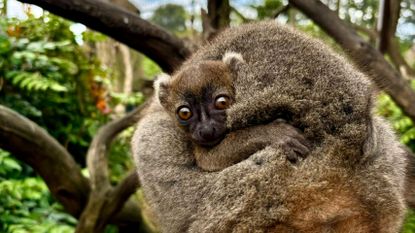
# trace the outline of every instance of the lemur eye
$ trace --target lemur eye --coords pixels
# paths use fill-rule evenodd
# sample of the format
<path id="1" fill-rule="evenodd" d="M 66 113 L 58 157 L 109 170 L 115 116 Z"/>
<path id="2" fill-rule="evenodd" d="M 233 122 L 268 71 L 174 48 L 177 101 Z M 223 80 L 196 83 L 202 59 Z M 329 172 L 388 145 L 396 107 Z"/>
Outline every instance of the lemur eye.
<path id="1" fill-rule="evenodd" d="M 191 118 L 192 117 L 192 113 L 190 109 L 190 108 L 183 106 L 181 107 L 179 107 L 178 111 L 177 109 L 177 114 L 180 120 L 187 120 Z"/>
<path id="2" fill-rule="evenodd" d="M 220 96 L 216 98 L 215 103 L 215 108 L 218 109 L 222 110 L 225 109 L 229 108 L 230 104 L 230 98 L 227 96 Z"/>

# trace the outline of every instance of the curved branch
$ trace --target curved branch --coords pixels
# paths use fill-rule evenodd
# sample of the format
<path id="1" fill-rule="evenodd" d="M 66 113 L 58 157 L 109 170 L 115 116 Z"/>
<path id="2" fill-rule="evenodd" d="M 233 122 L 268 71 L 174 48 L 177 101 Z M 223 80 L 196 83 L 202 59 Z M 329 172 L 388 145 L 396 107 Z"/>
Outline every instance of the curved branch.
<path id="1" fill-rule="evenodd" d="M 45 131 L 33 122 L 14 111 L 4 106 L 0 106 L 0 147 L 10 152 L 20 160 L 28 164 L 44 179 L 52 194 L 64 207 L 73 216 L 78 217 L 85 205 L 90 191 L 88 180 L 82 176 L 80 169 L 67 150 Z"/>
<path id="2" fill-rule="evenodd" d="M 96 190 L 98 191 L 106 189 L 110 186 L 108 174 L 107 153 L 108 150 L 112 141 L 118 133 L 131 126 L 135 123 L 142 117 L 143 111 L 148 105 L 148 101 L 143 104 L 123 117 L 112 121 L 100 128 L 93 140 L 89 148 L 87 155 L 87 164 L 90 175 L 92 190 Z"/>
<path id="3" fill-rule="evenodd" d="M 110 199 L 107 207 L 105 208 L 110 209 L 109 213 L 110 212 L 109 216 L 113 216 L 116 215 L 127 201 L 131 195 L 135 193 L 137 189 L 140 185 L 137 172 L 134 168 L 112 191 L 111 199 Z"/>
<path id="4" fill-rule="evenodd" d="M 415 70 L 411 68 L 409 64 L 405 60 L 400 52 L 398 40 L 395 36 L 396 28 L 398 23 L 400 12 L 400 1 L 382 0 L 379 5 L 380 5 L 379 10 L 378 25 L 379 39 L 378 44 L 379 50 L 383 53 L 387 52 L 392 62 L 405 79 L 415 78 Z"/>
<path id="5" fill-rule="evenodd" d="M 399 73 L 385 60 L 381 53 L 374 48 L 360 37 L 356 33 L 352 28 L 340 19 L 337 15 L 321 2 L 317 0 L 289 0 L 290 4 L 297 8 L 314 21 L 328 34 L 334 38 L 351 57 L 355 64 L 372 79 L 377 86 L 387 92 L 405 113 L 409 117 L 415 122 L 415 93 L 410 87 L 409 83 L 401 77 Z"/>
<path id="6" fill-rule="evenodd" d="M 20 0 L 21 2 L 33 4 L 38 6 L 53 13 L 71 20 L 82 23 L 90 28 L 103 33 L 143 53 L 156 62 L 165 71 L 170 73 L 183 62 L 186 57 L 190 55 L 189 49 L 187 49 L 182 41 L 161 28 L 148 22 L 140 17 L 117 6 L 104 1 L 92 0 Z"/>
<path id="7" fill-rule="evenodd" d="M 109 182 L 107 153 L 113 140 L 118 133 L 136 123 L 143 115 L 143 110 L 147 108 L 149 101 L 148 101 L 123 117 L 112 121 L 101 127 L 90 145 L 87 155 L 87 164 L 90 175 L 92 189 L 88 203 L 80 218 L 76 231 L 77 233 L 86 232 L 103 232 L 108 222 L 117 212 L 123 205 L 130 195 L 135 192 L 138 186 L 138 175 L 130 173 L 116 188 L 112 187 Z M 136 220 L 142 221 L 141 217 Z"/>
<path id="8" fill-rule="evenodd" d="M 63 205 L 66 211 L 78 219 L 87 204 L 88 197 L 91 192 L 89 181 L 81 174 L 81 170 L 66 149 L 43 129 L 33 122 L 14 111 L 4 106 L 0 106 L 0 148 L 4 149 L 10 152 L 20 160 L 31 166 L 42 178 L 46 183 L 53 196 Z M 122 209 L 110 222 L 120 226 L 128 224 L 137 227 L 142 227 L 141 215 L 137 203 L 127 202 Z M 124 181 L 120 183 L 120 189 L 125 191 L 114 193 L 120 195 L 117 197 L 111 197 L 119 203 L 124 202 L 128 193 L 133 193 L 137 186 L 135 179 L 139 178 L 128 176 Z M 130 117 L 131 121 L 134 118 Z"/>

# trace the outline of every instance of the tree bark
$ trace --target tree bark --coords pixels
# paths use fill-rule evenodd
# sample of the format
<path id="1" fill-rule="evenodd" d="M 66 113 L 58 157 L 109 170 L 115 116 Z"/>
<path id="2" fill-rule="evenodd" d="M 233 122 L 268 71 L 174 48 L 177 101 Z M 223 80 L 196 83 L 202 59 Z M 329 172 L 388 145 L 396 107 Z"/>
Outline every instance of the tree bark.
<path id="1" fill-rule="evenodd" d="M 87 166 L 89 171 L 91 183 L 91 194 L 88 203 L 81 216 L 75 233 L 97 233 L 104 232 L 106 226 L 110 220 L 117 212 L 130 195 L 134 193 L 138 186 L 138 179 L 136 173 L 133 172 L 119 183 L 114 189 L 109 182 L 107 153 L 110 147 L 112 141 L 118 133 L 136 123 L 142 117 L 143 111 L 147 106 L 148 101 L 122 118 L 114 120 L 101 127 L 90 145 L 87 155 Z"/>
<path id="2" fill-rule="evenodd" d="M 0 148 L 9 151 L 19 159 L 32 167 L 42 178 L 46 183 L 53 196 L 62 204 L 66 211 L 78 219 L 84 211 L 88 201 L 93 201 L 101 197 L 90 195 L 94 194 L 94 190 L 91 191 L 90 182 L 82 175 L 79 167 L 65 148 L 61 145 L 43 129 L 33 122 L 10 109 L 0 105 Z M 143 228 L 142 218 L 138 204 L 132 201 L 125 202 L 138 186 L 138 179 L 135 172 L 129 174 L 126 178 L 117 185 L 109 195 L 105 197 L 108 205 L 103 207 L 103 215 L 111 216 L 111 219 L 105 219 L 105 224 L 111 223 L 121 227 L 128 225 L 137 228 Z M 117 120 L 119 128 L 128 127 L 138 116 L 144 106 L 129 114 L 124 118 Z"/>
<path id="3" fill-rule="evenodd" d="M 398 23 L 400 12 L 400 1 L 396 0 L 381 0 L 379 10 L 378 29 L 379 37 L 378 42 L 378 46 L 379 50 L 383 53 L 387 52 L 392 62 L 404 78 L 409 79 L 415 77 L 415 70 L 411 68 L 400 53 L 399 44 L 395 36 L 396 28 Z"/>
<path id="4" fill-rule="evenodd" d="M 351 27 L 344 22 L 332 11 L 318 0 L 289 0 L 290 4 L 297 8 L 314 21 L 328 34 L 334 38 L 350 56 L 352 60 L 358 68 L 368 75 L 379 88 L 384 90 L 390 95 L 405 114 L 415 122 L 415 94 L 407 81 L 403 79 L 399 73 L 385 60 L 382 54 L 361 38 L 357 34 Z"/>
<path id="5" fill-rule="evenodd" d="M 164 71 L 170 73 L 184 61 L 184 59 L 190 55 L 190 50 L 184 46 L 184 42 L 163 29 L 142 19 L 137 15 L 127 11 L 115 5 L 103 1 L 93 0 L 20 0 L 21 2 L 33 4 L 38 6 L 53 13 L 74 21 L 82 23 L 92 29 L 103 33 L 143 53 L 160 65 Z"/>
<path id="6" fill-rule="evenodd" d="M 211 26 L 217 30 L 228 27 L 230 23 L 230 13 L 231 9 L 229 4 L 229 0 L 208 0 L 208 16 L 210 20 Z"/>
<path id="7" fill-rule="evenodd" d="M 67 212 L 76 217 L 79 217 L 87 201 L 90 188 L 88 180 L 82 175 L 79 167 L 65 148 L 45 131 L 33 122 L 14 111 L 6 107 L 0 105 L 0 147 L 10 152 L 20 160 L 31 166 L 43 179 L 49 188 L 53 197 L 57 199 L 64 207 Z"/>
<path id="8" fill-rule="evenodd" d="M 392 0 L 379 0 L 379 9 L 378 14 L 379 16 L 377 22 L 377 30 L 379 35 L 377 44 L 378 48 L 381 53 L 385 53 L 387 50 L 389 44 L 395 33 L 398 18 L 399 18 L 400 5 L 400 1 L 396 0 L 390 1 Z"/>
<path id="9" fill-rule="evenodd" d="M 230 16 L 231 8 L 229 4 L 229 0 L 208 0 L 208 10 L 207 14 L 203 9 L 201 12 L 202 16 L 203 36 L 205 40 L 211 40 L 218 33 L 224 28 L 229 27 L 230 21 Z"/>
<path id="10" fill-rule="evenodd" d="M 133 74 L 133 68 L 131 63 L 131 59 L 130 50 L 126 46 L 121 44 L 119 47 L 123 62 L 124 66 L 124 74 L 123 93 L 124 94 L 128 95 L 131 94 L 132 90 L 133 82 L 134 79 Z"/>

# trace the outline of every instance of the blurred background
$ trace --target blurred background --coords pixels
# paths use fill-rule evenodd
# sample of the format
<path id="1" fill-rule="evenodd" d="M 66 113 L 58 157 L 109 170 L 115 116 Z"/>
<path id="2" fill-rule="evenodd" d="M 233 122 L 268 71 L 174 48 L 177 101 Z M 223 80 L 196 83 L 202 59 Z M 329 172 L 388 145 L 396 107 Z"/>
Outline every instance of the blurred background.
<path id="1" fill-rule="evenodd" d="M 95 197 L 103 209 L 109 208 L 108 212 L 96 213 L 95 232 L 157 232 L 151 218 L 151 211 L 146 207 L 139 189 L 137 179 L 131 172 L 134 168 L 131 158 L 130 141 L 133 131 L 133 124 L 140 114 L 139 107 L 151 96 L 154 77 L 163 71 L 170 72 L 176 63 L 156 61 L 146 49 L 139 50 L 144 37 L 119 42 L 106 35 L 111 30 L 111 25 L 99 31 L 96 23 L 75 10 L 78 5 L 65 5 L 65 1 L 38 1 L 44 9 L 52 9 L 53 14 L 37 6 L 11 0 L 0 0 L 0 232 L 14 233 L 61 232 L 91 232 L 82 219 L 94 205 L 88 197 Z M 241 0 L 219 1 L 183 0 L 166 1 L 154 0 L 87 0 L 85 5 L 111 4 L 129 14 L 123 19 L 125 24 L 130 23 L 130 16 L 161 26 L 156 29 L 167 33 L 175 43 L 183 47 L 184 54 L 188 55 L 224 28 L 258 20 L 273 19 L 283 24 L 288 24 L 324 41 L 342 55 L 350 50 L 342 42 L 342 35 L 335 37 L 322 26 L 286 0 Z M 408 88 L 410 94 L 415 85 L 415 2 L 411 0 L 392 1 L 364 0 L 322 0 L 324 4 L 350 29 L 388 64 L 388 69 Z M 415 128 L 413 124 L 415 103 L 408 100 L 413 106 L 402 104 L 407 97 L 403 93 L 387 91 L 379 94 L 376 112 L 389 120 L 398 134 L 402 143 L 415 151 Z M 101 153 L 101 165 L 108 166 L 106 185 L 96 188 L 91 172 L 95 174 L 95 168 L 87 162 L 89 157 L 95 156 L 92 149 L 101 144 L 108 146 Z M 403 232 L 415 232 L 415 215 L 409 211 Z M 372 66 L 352 56 L 351 60 L 357 63 L 359 68 Z M 67 7 L 70 21 L 57 15 L 68 16 L 58 10 Z M 106 193 L 109 200 L 100 199 L 99 193 Z M 103 12 L 92 16 L 98 18 L 107 13 Z M 105 136 L 106 129 L 110 131 L 111 136 Z"/>

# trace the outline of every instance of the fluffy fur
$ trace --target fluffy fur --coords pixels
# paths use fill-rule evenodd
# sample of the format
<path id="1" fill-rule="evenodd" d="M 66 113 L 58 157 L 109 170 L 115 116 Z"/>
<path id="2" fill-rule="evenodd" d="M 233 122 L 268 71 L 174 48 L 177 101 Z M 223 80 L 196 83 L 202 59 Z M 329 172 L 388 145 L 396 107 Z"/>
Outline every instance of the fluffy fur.
<path id="1" fill-rule="evenodd" d="M 221 60 L 226 50 L 242 54 L 245 63 L 234 65 L 236 103 L 229 109 L 228 118 L 229 128 L 236 130 L 271 121 L 280 116 L 286 117 L 295 126 L 303 130 L 306 137 L 315 145 L 310 155 L 300 163 L 294 164 L 287 161 L 283 149 L 278 147 L 267 147 L 238 163 L 218 172 L 204 172 L 197 168 L 190 144 L 169 115 L 154 101 L 150 112 L 139 122 L 133 141 L 133 149 L 141 183 L 147 200 L 153 208 L 163 232 L 389 232 L 398 232 L 401 226 L 405 210 L 403 194 L 406 163 L 404 152 L 386 123 L 371 114 L 370 86 L 366 78 L 343 59 L 334 54 L 324 45 L 291 29 L 268 22 L 228 29 L 211 44 L 201 49 L 185 63 L 181 69 L 196 62 L 207 60 Z"/>

